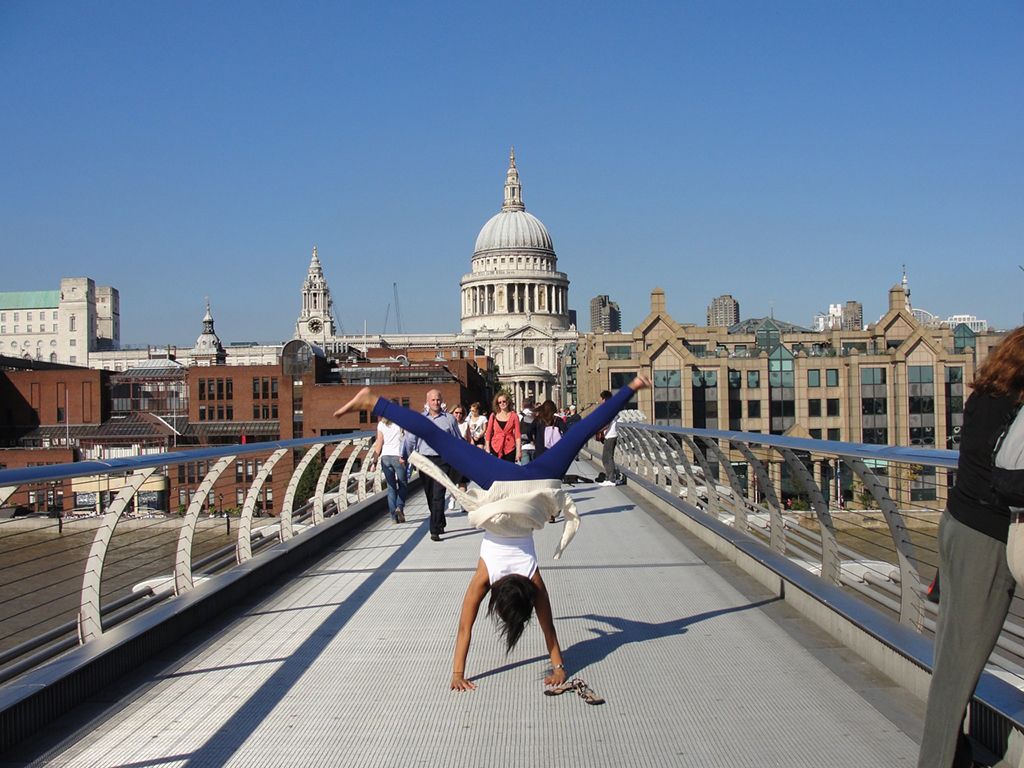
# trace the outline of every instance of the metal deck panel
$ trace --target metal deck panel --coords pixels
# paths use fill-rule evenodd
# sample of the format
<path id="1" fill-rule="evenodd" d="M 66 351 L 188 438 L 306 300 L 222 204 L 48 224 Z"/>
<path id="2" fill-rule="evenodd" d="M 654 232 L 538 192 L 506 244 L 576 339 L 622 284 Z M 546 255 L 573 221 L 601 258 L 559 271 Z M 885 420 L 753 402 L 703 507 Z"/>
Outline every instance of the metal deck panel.
<path id="1" fill-rule="evenodd" d="M 384 516 L 264 601 L 243 607 L 243 616 L 205 632 L 204 642 L 172 660 L 159 659 L 51 729 L 52 749 L 33 747 L 39 766 L 406 766 L 576 766 L 785 766 L 789 768 L 914 765 L 918 745 L 766 614 L 761 600 L 749 600 L 618 489 L 583 485 L 571 491 L 584 518 L 579 533 L 560 562 L 551 560 L 561 526 L 548 527 L 537 534 L 537 547 L 567 665 L 609 701 L 603 706 L 588 706 L 571 692 L 555 698 L 541 695 L 546 658 L 540 629 L 530 625 L 519 645 L 507 658 L 482 611 L 476 626 L 467 669 L 480 688 L 460 694 L 448 690 L 454 634 L 463 591 L 476 562 L 480 533 L 469 529 L 465 515 L 451 515 L 444 542 L 429 541 L 422 495 L 407 506 L 408 524 L 396 527 Z"/>

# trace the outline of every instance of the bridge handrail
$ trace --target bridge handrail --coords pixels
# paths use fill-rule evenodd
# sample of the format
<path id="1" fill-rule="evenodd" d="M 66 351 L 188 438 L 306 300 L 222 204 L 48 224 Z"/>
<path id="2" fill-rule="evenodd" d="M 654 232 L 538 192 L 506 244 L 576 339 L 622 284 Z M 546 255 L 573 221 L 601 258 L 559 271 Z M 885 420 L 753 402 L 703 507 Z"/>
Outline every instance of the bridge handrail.
<path id="1" fill-rule="evenodd" d="M 110 476 L 110 491 L 120 491 L 103 515 L 83 519 L 15 518 L 0 520 L 0 541 L 8 564 L 28 575 L 27 581 L 8 574 L 7 596 L 0 595 L 0 683 L 42 663 L 75 644 L 85 644 L 124 619 L 168 598 L 192 590 L 198 581 L 242 563 L 268 544 L 289 539 L 299 531 L 324 523 L 324 511 L 340 513 L 351 503 L 381 491 L 380 472 L 366 472 L 374 433 L 365 431 L 290 440 L 214 446 L 114 459 L 0 470 L 0 507 L 20 489 L 29 490 L 62 481 L 91 476 Z M 167 514 L 134 519 L 130 528 L 138 528 L 125 546 L 113 541 L 116 526 L 124 519 L 142 485 L 151 474 L 183 463 L 209 463 L 182 516 Z M 218 478 L 236 458 L 270 454 L 248 489 L 235 532 L 229 517 L 216 523 L 208 498 Z M 276 524 L 262 530 L 251 530 L 274 462 L 291 451 L 304 452 L 287 484 L 287 491 L 270 511 L 276 515 Z M 323 458 L 313 497 L 293 512 L 292 505 L 301 474 L 317 456 Z M 228 539 L 233 532 L 236 543 L 216 545 L 216 551 L 201 551 L 197 529 L 214 530 L 211 526 L 226 526 Z M 160 552 L 168 553 L 171 537 L 177 538 L 176 553 L 161 573 L 146 573 Z M 326 481 L 337 463 L 342 485 L 329 490 Z M 88 558 L 73 560 L 75 552 L 83 552 L 91 535 Z M 72 599 L 78 607 L 77 615 L 68 613 Z M 111 573 L 111 586 L 104 581 L 104 569 Z M 21 591 L 23 584 L 33 584 L 34 592 Z M 204 507 L 211 515 L 201 520 Z"/>
<path id="2" fill-rule="evenodd" d="M 636 422 L 624 422 L 625 426 L 635 429 L 738 441 L 776 448 L 787 448 L 815 453 L 836 454 L 845 457 L 897 462 L 955 469 L 960 451 L 953 450 L 868 444 L 792 437 L 759 433 L 655 425 Z"/>
<path id="3" fill-rule="evenodd" d="M 248 443 L 243 445 L 224 445 L 128 457 L 112 458 L 108 460 L 94 460 L 12 469 L 0 470 L 0 487 L 17 486 L 31 483 L 70 479 L 86 476 L 117 473 L 220 458 L 230 455 L 239 456 L 267 453 L 280 448 L 291 449 L 311 446 L 321 442 L 331 444 L 374 436 L 374 431 L 359 432 L 289 440 Z"/>
<path id="4" fill-rule="evenodd" d="M 718 540 L 725 539 L 789 583 L 800 586 L 826 606 L 847 605 L 842 615 L 870 635 L 873 625 L 891 627 L 876 637 L 907 659 L 915 670 L 931 664 L 931 643 L 938 607 L 925 596 L 938 570 L 937 530 L 957 464 L 958 451 L 858 444 L 722 430 L 653 425 L 625 418 L 618 424 L 618 460 L 645 490 L 683 513 Z M 1009 729 L 1024 735 L 1024 603 L 1019 595 L 1013 599 L 1007 619 L 971 706 L 971 735 L 997 752 Z M 928 682 L 913 674 L 915 692 L 924 697 Z M 782 488 L 788 473 L 789 489 Z"/>

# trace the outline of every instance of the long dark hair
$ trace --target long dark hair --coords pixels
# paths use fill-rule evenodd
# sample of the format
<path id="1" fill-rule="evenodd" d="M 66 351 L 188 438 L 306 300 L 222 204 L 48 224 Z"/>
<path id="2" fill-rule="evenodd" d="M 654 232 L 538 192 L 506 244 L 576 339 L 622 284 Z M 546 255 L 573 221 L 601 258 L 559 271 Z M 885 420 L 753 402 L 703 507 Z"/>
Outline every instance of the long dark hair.
<path id="1" fill-rule="evenodd" d="M 545 401 L 537 410 L 535 414 L 541 422 L 546 426 L 554 425 L 557 408 L 554 402 L 550 399 Z"/>
<path id="2" fill-rule="evenodd" d="M 532 615 L 537 593 L 537 588 L 530 579 L 518 574 L 510 574 L 495 581 L 490 588 L 491 594 L 487 612 L 487 616 L 493 616 L 497 621 L 499 633 L 506 642 L 506 655 L 516 645 Z"/>
<path id="3" fill-rule="evenodd" d="M 989 354 L 984 362 L 976 372 L 973 384 L 974 391 L 993 396 L 1013 396 L 1020 400 L 1024 395 L 1024 326 L 1012 330 Z"/>

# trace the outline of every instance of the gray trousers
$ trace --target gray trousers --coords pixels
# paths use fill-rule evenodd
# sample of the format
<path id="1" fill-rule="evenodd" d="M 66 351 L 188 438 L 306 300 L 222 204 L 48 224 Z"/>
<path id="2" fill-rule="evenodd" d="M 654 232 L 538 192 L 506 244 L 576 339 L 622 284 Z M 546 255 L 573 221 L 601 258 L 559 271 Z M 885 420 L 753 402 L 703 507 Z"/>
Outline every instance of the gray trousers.
<path id="1" fill-rule="evenodd" d="M 941 584 L 940 605 L 935 637 L 933 671 L 929 690 L 922 743 L 918 764 L 919 768 L 969 768 L 972 764 L 969 747 L 962 735 L 962 726 L 967 706 L 1004 623 L 1015 587 L 1015 581 L 1007 566 L 1005 544 L 964 525 L 945 512 L 939 528 L 939 545 Z"/>
<path id="2" fill-rule="evenodd" d="M 617 478 L 617 471 L 615 467 L 614 455 L 617 439 L 616 437 L 605 438 L 602 451 L 602 460 L 603 468 L 606 480 L 614 482 Z"/>

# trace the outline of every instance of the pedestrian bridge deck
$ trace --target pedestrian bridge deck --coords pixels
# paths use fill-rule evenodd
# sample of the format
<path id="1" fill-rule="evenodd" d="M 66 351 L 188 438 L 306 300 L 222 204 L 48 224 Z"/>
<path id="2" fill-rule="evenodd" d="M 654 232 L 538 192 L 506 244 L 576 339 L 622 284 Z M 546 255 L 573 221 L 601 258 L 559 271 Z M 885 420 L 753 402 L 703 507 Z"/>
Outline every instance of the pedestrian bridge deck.
<path id="1" fill-rule="evenodd" d="M 463 694 L 448 690 L 454 634 L 463 592 L 476 563 L 480 533 L 469 528 L 465 514 L 451 515 L 443 542 L 429 541 L 422 494 L 409 501 L 407 525 L 395 526 L 383 515 L 266 598 L 239 607 L 238 614 L 189 637 L 187 647 L 153 660 L 7 756 L 4 765 L 107 766 L 400 766 L 416 764 L 435 766 L 775 766 L 819 768 L 914 765 L 923 705 L 796 616 L 790 609 L 657 512 L 644 507 L 625 489 L 580 484 L 571 491 L 583 518 L 579 534 L 560 561 L 550 560 L 561 526 L 538 532 L 537 545 L 567 666 L 608 700 L 604 706 L 589 706 L 570 692 L 557 698 L 542 696 L 546 658 L 540 629 L 531 624 L 514 653 L 506 657 L 486 616 L 478 619 L 467 669 L 479 688 Z"/>

